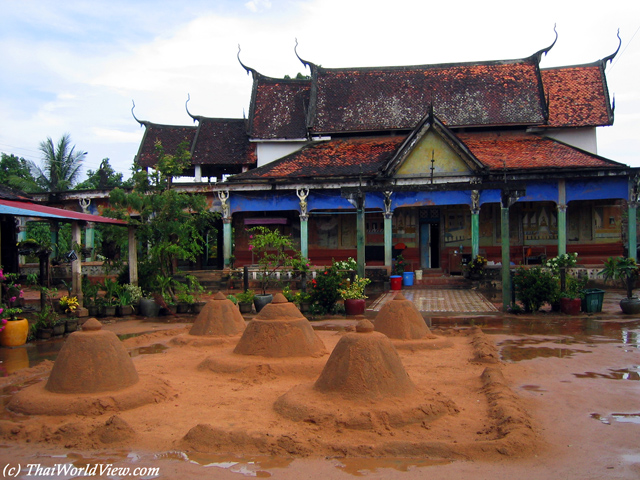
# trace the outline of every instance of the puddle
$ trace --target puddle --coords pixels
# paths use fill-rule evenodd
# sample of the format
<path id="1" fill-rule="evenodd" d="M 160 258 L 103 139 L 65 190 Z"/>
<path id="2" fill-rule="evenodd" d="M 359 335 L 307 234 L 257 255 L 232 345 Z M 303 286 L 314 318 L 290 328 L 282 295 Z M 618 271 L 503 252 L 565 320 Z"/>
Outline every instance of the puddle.
<path id="1" fill-rule="evenodd" d="M 623 369 L 610 369 L 608 373 L 604 373 L 588 372 L 581 374 L 574 373 L 573 375 L 577 378 L 589 378 L 593 379 L 600 378 L 615 380 L 640 380 L 640 366 L 634 366 L 629 368 Z"/>
<path id="2" fill-rule="evenodd" d="M 375 472 L 383 468 L 406 472 L 413 468 L 427 467 L 450 464 L 451 461 L 442 459 L 438 460 L 432 459 L 387 458 L 345 458 L 339 460 L 340 464 L 336 468 L 354 476 L 364 476 L 370 473 Z"/>
<path id="3" fill-rule="evenodd" d="M 153 345 L 134 348 L 128 352 L 130 357 L 135 357 L 139 355 L 144 355 L 161 353 L 168 349 L 169 347 L 165 345 L 161 344 L 153 344 Z"/>
<path id="4" fill-rule="evenodd" d="M 608 416 L 604 416 L 600 414 L 596 413 L 592 413 L 591 418 L 601 421 L 603 424 L 610 425 L 614 421 L 618 423 L 629 423 L 636 424 L 640 425 L 640 413 L 613 413 Z"/>
<path id="5" fill-rule="evenodd" d="M 155 455 L 155 459 L 164 459 L 188 461 L 206 467 L 214 467 L 223 469 L 246 476 L 264 478 L 272 477 L 271 469 L 283 469 L 289 466 L 293 462 L 293 458 L 284 457 L 262 456 L 252 456 L 238 457 L 231 455 L 224 455 L 193 453 L 188 455 L 183 452 L 166 452 L 161 454 Z"/>
<path id="6" fill-rule="evenodd" d="M 538 347 L 527 347 L 507 346 L 502 348 L 500 352 L 502 360 L 506 361 L 515 362 L 527 360 L 531 360 L 535 358 L 567 358 L 571 357 L 577 353 L 591 353 L 590 351 L 564 348 Z"/>
<path id="7" fill-rule="evenodd" d="M 547 392 L 547 390 L 543 389 L 538 385 L 524 385 L 520 387 L 520 388 L 527 391 L 538 392 Z"/>

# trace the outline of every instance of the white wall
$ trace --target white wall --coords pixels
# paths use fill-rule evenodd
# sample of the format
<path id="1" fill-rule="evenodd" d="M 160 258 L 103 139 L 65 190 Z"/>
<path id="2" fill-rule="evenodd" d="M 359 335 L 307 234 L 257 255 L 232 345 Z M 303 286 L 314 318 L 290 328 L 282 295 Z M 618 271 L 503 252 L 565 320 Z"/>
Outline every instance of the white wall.
<path id="1" fill-rule="evenodd" d="M 293 142 L 281 141 L 275 142 L 261 142 L 257 143 L 257 166 L 260 167 L 296 151 L 302 148 L 308 142 L 304 141 Z"/>
<path id="2" fill-rule="evenodd" d="M 571 129 L 550 129 L 545 131 L 545 135 L 597 155 L 597 148 L 596 127 L 589 127 L 591 128 Z"/>

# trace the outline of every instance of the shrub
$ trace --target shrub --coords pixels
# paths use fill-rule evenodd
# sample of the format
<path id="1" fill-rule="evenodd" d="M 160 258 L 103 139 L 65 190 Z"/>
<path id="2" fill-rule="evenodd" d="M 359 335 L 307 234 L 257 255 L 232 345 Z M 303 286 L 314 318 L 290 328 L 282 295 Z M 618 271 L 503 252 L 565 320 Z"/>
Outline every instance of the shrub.
<path id="1" fill-rule="evenodd" d="M 513 283 L 516 293 L 516 297 L 523 305 L 525 312 L 537 312 L 544 303 L 551 303 L 553 299 L 558 297 L 559 286 L 557 278 L 548 270 L 544 270 L 540 267 L 536 267 L 529 269 L 522 267 L 518 267 L 513 278 Z"/>

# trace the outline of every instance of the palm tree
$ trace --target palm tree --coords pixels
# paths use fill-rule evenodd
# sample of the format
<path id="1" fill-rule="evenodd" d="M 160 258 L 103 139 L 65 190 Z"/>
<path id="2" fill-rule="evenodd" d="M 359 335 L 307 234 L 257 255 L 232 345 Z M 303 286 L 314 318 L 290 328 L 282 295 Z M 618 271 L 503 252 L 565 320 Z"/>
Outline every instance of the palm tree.
<path id="1" fill-rule="evenodd" d="M 71 139 L 69 134 L 64 134 L 60 139 L 56 146 L 50 136 L 46 141 L 41 142 L 39 148 L 42 154 L 42 167 L 35 165 L 32 161 L 31 166 L 35 180 L 36 188 L 41 192 L 48 192 L 51 197 L 55 198 L 59 192 L 70 190 L 79 177 L 81 165 L 86 155 L 86 152 L 76 151 L 75 145 L 71 146 Z"/>

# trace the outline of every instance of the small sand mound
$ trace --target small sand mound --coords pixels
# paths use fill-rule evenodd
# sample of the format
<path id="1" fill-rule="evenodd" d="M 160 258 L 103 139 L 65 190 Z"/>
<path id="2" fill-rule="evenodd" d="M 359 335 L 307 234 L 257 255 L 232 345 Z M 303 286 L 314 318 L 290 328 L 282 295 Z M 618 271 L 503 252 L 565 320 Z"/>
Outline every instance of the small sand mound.
<path id="1" fill-rule="evenodd" d="M 91 433 L 91 436 L 103 444 L 111 444 L 118 443 L 130 440 L 134 438 L 136 434 L 132 427 L 128 423 L 118 416 L 115 415 L 110 417 L 105 424 L 98 427 Z"/>
<path id="2" fill-rule="evenodd" d="M 492 363 L 490 364 L 500 363 L 500 356 L 495 344 L 480 328 L 476 327 L 471 331 L 471 342 L 474 352 L 474 356 L 472 361 L 480 363 Z"/>
<path id="3" fill-rule="evenodd" d="M 274 405 L 275 411 L 289 419 L 319 424 L 332 423 L 354 429 L 382 429 L 415 423 L 431 421 L 443 415 L 458 413 L 454 403 L 438 394 L 429 394 L 419 391 L 407 374 L 395 349 L 388 337 L 373 330 L 373 325 L 366 319 L 359 322 L 354 333 L 347 333 L 338 342 L 318 379 L 313 386 L 303 385 L 295 387 L 278 399 Z"/>
<path id="4" fill-rule="evenodd" d="M 255 355 L 269 357 L 317 357 L 327 354 L 326 349 L 321 339 L 317 336 L 308 320 L 304 317 L 293 303 L 288 302 L 282 294 L 276 294 L 272 302 L 264 307 L 260 312 L 247 326 L 233 353 L 244 355 Z"/>
<path id="5" fill-rule="evenodd" d="M 422 315 L 413 303 L 405 298 L 402 294 L 398 293 L 393 300 L 387 302 L 380 310 L 375 319 L 375 330 L 393 339 L 410 340 L 428 338 L 436 338 L 431 333 Z"/>
<path id="6" fill-rule="evenodd" d="M 55 362 L 45 388 L 50 392 L 59 393 L 93 393 L 122 390 L 139 382 L 138 375 L 131 359 L 122 343 L 114 333 L 110 331 L 102 330 L 102 325 L 97 319 L 91 318 L 84 323 L 81 331 L 72 333 L 65 342 Z"/>
<path id="7" fill-rule="evenodd" d="M 245 322 L 236 305 L 223 294 L 218 292 L 213 299 L 206 304 L 196 319 L 189 333 L 190 335 L 201 336 L 206 335 L 210 336 L 231 335 L 235 335 L 241 333 L 245 328 Z"/>

